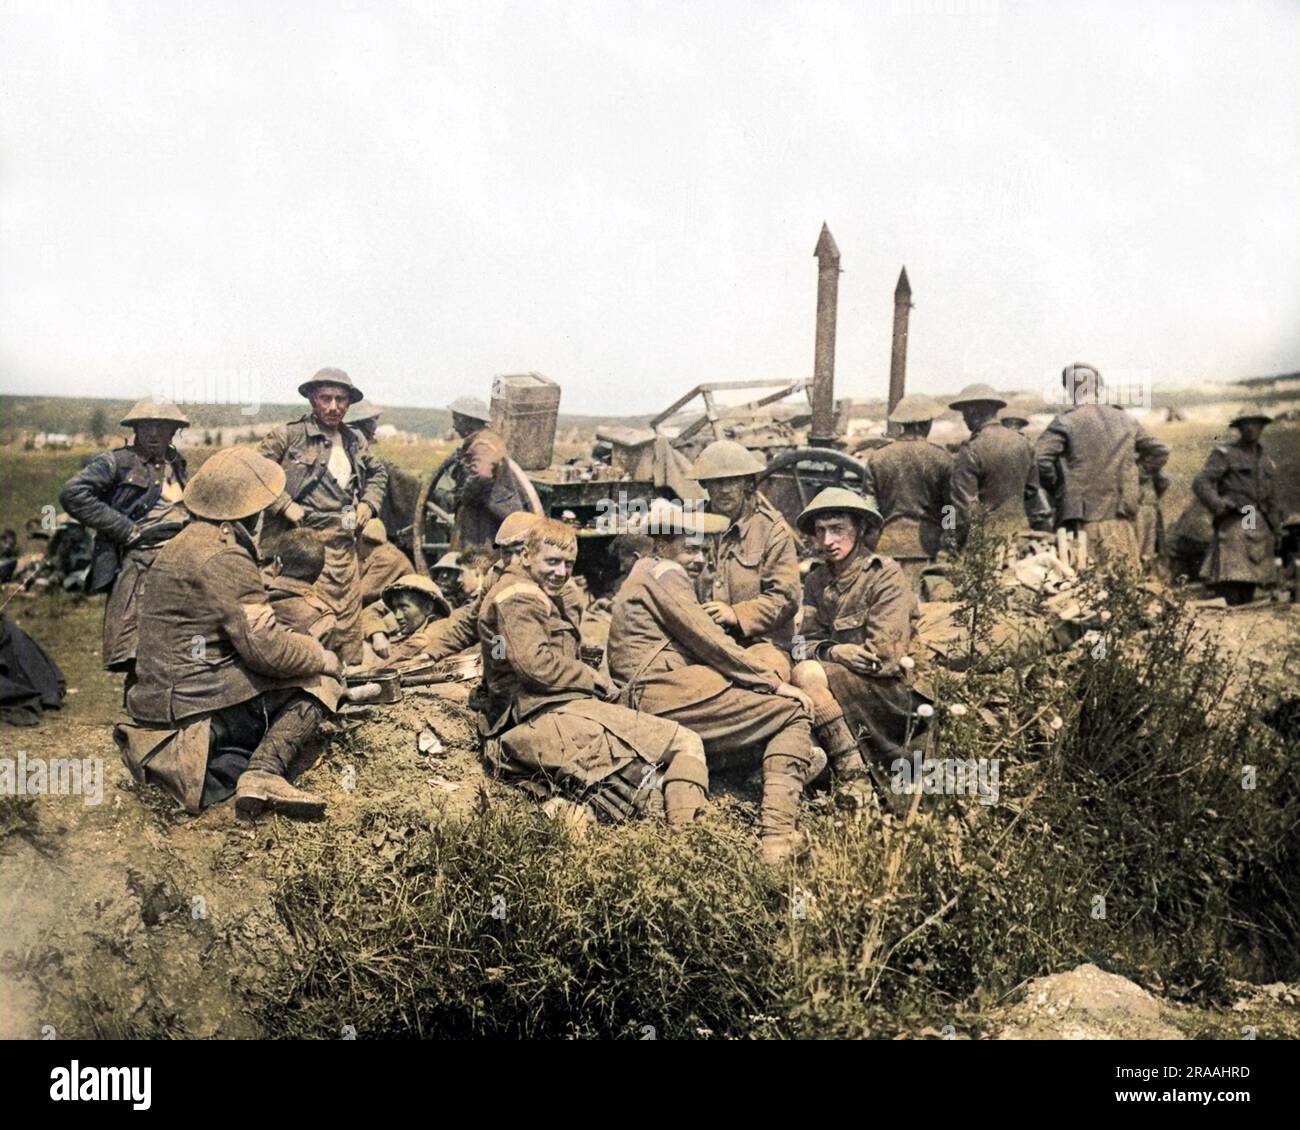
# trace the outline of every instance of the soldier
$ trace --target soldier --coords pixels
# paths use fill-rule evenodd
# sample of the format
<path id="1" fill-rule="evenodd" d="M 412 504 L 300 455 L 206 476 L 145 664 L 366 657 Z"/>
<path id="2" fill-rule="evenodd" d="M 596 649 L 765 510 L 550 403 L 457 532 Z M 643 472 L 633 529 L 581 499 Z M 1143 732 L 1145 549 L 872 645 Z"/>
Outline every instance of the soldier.
<path id="1" fill-rule="evenodd" d="M 1062 371 L 1062 383 L 1072 407 L 1055 417 L 1038 439 L 1035 453 L 1041 483 L 1055 500 L 1055 525 L 1074 532 L 1085 531 L 1091 558 L 1094 549 L 1136 569 L 1141 566 L 1136 522 L 1140 503 L 1139 460 L 1150 473 L 1158 473 L 1169 457 L 1168 447 L 1148 435 L 1121 407 L 1102 402 L 1103 382 L 1100 373 L 1092 366 L 1074 363 Z"/>
<path id="2" fill-rule="evenodd" d="M 628 533 L 648 535 L 654 542 L 651 554 L 638 560 L 614 599 L 607 650 L 610 674 L 622 687 L 620 702 L 687 726 L 702 738 L 706 757 L 761 748 L 763 789 L 760 819 L 760 840 L 763 859 L 778 865 L 798 847 L 797 810 L 805 780 L 812 778 L 811 705 L 806 696 L 756 656 L 758 649 L 741 647 L 711 618 L 699 602 L 694 585 L 706 562 L 705 536 L 727 529 L 727 517 L 711 513 L 690 513 L 657 499 L 649 514 L 628 520 Z"/>
<path id="3" fill-rule="evenodd" d="M 172 444 L 176 432 L 190 423 L 174 404 L 139 401 L 120 422 L 134 431 L 133 443 L 98 456 L 65 484 L 59 499 L 70 516 L 96 533 L 87 591 L 94 593 L 109 591 L 105 609 L 102 660 L 106 669 L 127 672 L 129 683 L 137 655 L 137 606 L 142 582 L 160 549 L 180 531 L 188 518 L 181 500 L 187 478 L 186 460 Z"/>
<path id="4" fill-rule="evenodd" d="M 617 692 L 607 676 L 580 661 L 577 617 L 560 597 L 577 555 L 577 536 L 564 524 L 543 518 L 531 529 L 523 551 L 483 599 L 478 625 L 484 664 L 483 690 L 489 737 L 499 739 L 503 768 L 529 772 L 586 800 L 598 794 L 604 804 L 631 797 L 634 807 L 661 769 L 665 812 L 670 825 L 692 822 L 705 800 L 709 780 L 702 745 L 697 735 L 673 722 L 614 704 Z"/>
<path id="5" fill-rule="evenodd" d="M 867 476 L 863 490 L 874 497 L 885 520 L 879 547 L 880 553 L 907 561 L 904 568 L 915 582 L 923 563 L 934 560 L 940 550 L 943 531 L 943 510 L 949 499 L 953 457 L 943 448 L 928 441 L 933 420 L 942 413 L 942 408 L 928 396 L 914 394 L 901 398 L 888 419 L 901 429 L 895 441 L 866 455 Z"/>
<path id="6" fill-rule="evenodd" d="M 372 447 L 376 441 L 376 432 L 383 410 L 364 398 L 350 406 L 346 414 L 346 419 L 348 426 L 363 436 Z"/>
<path id="7" fill-rule="evenodd" d="M 1030 421 L 1026 416 L 1020 414 L 1020 410 L 1014 410 L 1008 407 L 1000 411 L 997 418 L 1003 426 L 1017 432 L 1023 433 L 1028 426 Z"/>
<path id="8" fill-rule="evenodd" d="M 333 611 L 313 588 L 324 567 L 324 547 L 319 537 L 312 531 L 297 529 L 284 534 L 276 544 L 272 563 L 267 570 L 266 590 L 278 623 L 292 631 L 310 635 L 328 648 L 338 620 Z"/>
<path id="9" fill-rule="evenodd" d="M 1232 606 L 1252 601 L 1256 585 L 1273 583 L 1276 578 L 1275 556 L 1279 551 L 1283 519 L 1276 487 L 1277 465 L 1260 444 L 1263 429 L 1273 418 L 1254 405 L 1245 405 L 1229 423 L 1239 432 L 1236 443 L 1216 446 L 1193 482 L 1193 492 L 1213 517 L 1213 540 L 1199 575 Z"/>
<path id="10" fill-rule="evenodd" d="M 708 512 L 727 518 L 729 524 L 720 536 L 709 539 L 708 564 L 696 585 L 705 612 L 743 647 L 752 650 L 752 660 L 788 679 L 790 667 L 787 653 L 798 608 L 799 574 L 795 537 L 779 511 L 757 489 L 756 477 L 765 466 L 739 442 L 717 439 L 701 452 L 690 472 L 709 494 Z"/>
<path id="11" fill-rule="evenodd" d="M 400 577 L 414 572 L 414 567 L 406 554 L 388 540 L 387 532 L 382 521 L 372 517 L 362 528 L 357 548 L 360 573 L 359 581 L 363 606 L 378 600 L 384 588 Z"/>
<path id="12" fill-rule="evenodd" d="M 373 455 L 364 436 L 343 422 L 349 406 L 363 398 L 344 371 L 327 367 L 299 386 L 299 393 L 308 398 L 313 412 L 290 424 L 277 426 L 260 441 L 259 453 L 282 466 L 286 473 L 285 494 L 270 507 L 264 520 L 263 539 L 270 545 L 289 526 L 301 525 L 321 532 L 325 539 L 325 565 L 317 590 L 336 612 L 339 655 L 346 664 L 362 660 L 361 595 L 357 549 L 358 534 L 381 507 L 387 486 L 387 470 Z"/>
<path id="13" fill-rule="evenodd" d="M 918 605 L 898 563 L 875 552 L 884 520 L 872 501 L 843 488 L 828 488 L 819 493 L 798 517 L 798 528 L 813 541 L 821 562 L 805 578 L 801 628 L 792 681 L 812 698 L 814 731 L 836 775 L 852 782 L 869 770 L 879 785 L 883 780 L 883 766 L 904 755 L 909 733 L 915 734 L 913 708 L 919 702 L 903 676 Z M 866 747 L 871 764 L 864 763 L 862 745 Z"/>
<path id="14" fill-rule="evenodd" d="M 452 608 L 439 586 L 428 577 L 412 573 L 402 577 L 385 588 L 383 595 L 384 604 L 390 609 L 398 625 L 399 634 L 392 647 L 388 660 L 394 662 L 425 658 L 425 641 L 430 629 L 451 615 Z"/>
<path id="15" fill-rule="evenodd" d="M 1039 491 L 1039 472 L 1035 466 L 1033 449 L 1026 438 L 1015 430 L 1002 427 L 997 423 L 997 412 L 1007 403 L 987 384 L 971 384 L 948 406 L 960 412 L 971 434 L 958 451 L 951 474 L 951 500 L 954 510 L 955 543 L 960 548 L 966 541 L 973 512 L 977 504 L 988 514 L 992 529 L 999 533 L 1013 532 L 1021 527 L 1027 517 L 1032 528 L 1044 529 L 1050 517 L 1042 507 Z"/>
<path id="16" fill-rule="evenodd" d="M 463 439 L 452 471 L 456 496 L 455 523 L 451 543 L 453 550 L 492 545 L 498 527 L 508 515 L 530 508 L 531 485 L 509 457 L 504 439 L 488 426 L 489 410 L 481 401 L 466 397 L 456 400 L 450 407 L 454 431 Z"/>
<path id="17" fill-rule="evenodd" d="M 281 496 L 285 483 L 284 470 L 245 447 L 216 452 L 192 478 L 183 499 L 192 521 L 157 554 L 140 601 L 138 679 L 126 696 L 133 725 L 118 725 L 114 734 L 126 763 L 139 782 L 148 776 L 170 790 L 191 813 L 234 793 L 236 815 L 250 819 L 267 810 L 314 817 L 324 813 L 324 801 L 291 785 L 285 777 L 338 699 L 340 659 L 313 638 L 279 626 L 256 564 L 252 530 L 260 513 Z"/>

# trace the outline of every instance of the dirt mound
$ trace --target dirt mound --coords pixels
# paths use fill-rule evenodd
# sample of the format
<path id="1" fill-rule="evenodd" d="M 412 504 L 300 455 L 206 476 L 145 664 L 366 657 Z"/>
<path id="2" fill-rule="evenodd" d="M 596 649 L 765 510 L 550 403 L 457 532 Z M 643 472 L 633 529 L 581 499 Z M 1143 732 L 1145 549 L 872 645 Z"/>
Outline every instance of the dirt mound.
<path id="1" fill-rule="evenodd" d="M 1084 964 L 1068 972 L 1033 980 L 1027 986 L 1024 1000 L 1010 1009 L 995 1037 L 999 1039 L 1102 1039 L 1184 1039 L 1185 1035 L 1168 1021 L 1168 1008 L 1152 995 L 1125 978 L 1104 972 L 1092 964 Z"/>

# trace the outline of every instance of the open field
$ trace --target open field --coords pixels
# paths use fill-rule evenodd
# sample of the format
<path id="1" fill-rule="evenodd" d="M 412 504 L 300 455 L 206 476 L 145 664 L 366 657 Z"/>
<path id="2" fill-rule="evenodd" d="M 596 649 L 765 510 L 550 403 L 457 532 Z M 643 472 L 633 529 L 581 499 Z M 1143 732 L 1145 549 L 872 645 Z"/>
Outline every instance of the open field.
<path id="1" fill-rule="evenodd" d="M 0 1036 L 37 1038 L 45 1024 L 68 1036 L 336 1036 L 348 1024 L 360 1035 L 625 1036 L 762 1038 L 771 1036 L 986 1037 L 1002 1031 L 1027 979 L 1093 962 L 1157 993 L 1164 1021 L 1189 1037 L 1299 1037 L 1300 745 L 1261 722 L 1278 684 L 1215 681 L 1234 664 L 1180 648 L 1177 621 L 1136 623 L 1117 598 L 1118 646 L 1095 663 L 1084 649 L 993 675 L 941 676 L 939 701 L 969 706 L 944 732 L 958 755 L 1002 759 L 999 804 L 930 797 L 910 820 L 841 809 L 823 795 L 807 809 L 814 851 L 784 878 L 765 874 L 753 859 L 754 786 L 745 772 L 719 778 L 709 818 L 680 836 L 655 825 L 573 832 L 481 773 L 463 687 L 409 694 L 399 706 L 333 727 L 304 783 L 328 798 L 330 819 L 316 826 L 277 819 L 240 827 L 226 805 L 191 819 L 155 790 L 138 791 L 117 758 L 109 733 L 121 696 L 120 680 L 98 668 L 102 600 L 58 594 L 14 601 L 12 614 L 62 665 L 72 690 L 65 707 L 29 731 L 0 727 L 0 755 L 101 757 L 103 803 L 62 796 L 0 803 Z M 0 452 L 0 523 L 18 528 L 56 494 L 83 454 Z M 1298 609 L 1282 605 L 1243 615 L 1225 641 L 1229 657 L 1300 661 Z M 1175 516 L 1214 435 L 1181 423 L 1157 430 L 1175 449 L 1166 518 Z M 1266 433 L 1297 509 L 1297 428 Z M 443 452 L 433 446 L 381 448 L 381 455 L 428 474 Z M 427 726 L 442 740 L 444 756 L 420 756 L 415 735 Z M 1254 791 L 1239 787 L 1243 762 L 1259 771 Z"/>

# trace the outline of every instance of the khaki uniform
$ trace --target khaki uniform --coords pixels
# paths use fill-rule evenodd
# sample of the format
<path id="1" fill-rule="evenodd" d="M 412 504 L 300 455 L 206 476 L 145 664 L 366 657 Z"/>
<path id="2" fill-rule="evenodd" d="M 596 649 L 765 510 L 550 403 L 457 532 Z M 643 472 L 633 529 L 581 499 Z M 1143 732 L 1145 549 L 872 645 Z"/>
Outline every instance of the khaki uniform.
<path id="1" fill-rule="evenodd" d="M 1211 583 L 1271 584 L 1276 578 L 1275 549 L 1282 528 L 1282 515 L 1276 487 L 1277 470 L 1274 460 L 1257 444 L 1249 447 L 1238 443 L 1215 447 L 1193 483 L 1193 492 L 1214 518 L 1213 541 L 1202 565 L 1201 578 Z M 1253 509 L 1244 515 L 1244 507 Z"/>
<path id="2" fill-rule="evenodd" d="M 345 424 L 340 427 L 342 445 L 353 474 L 346 485 L 340 484 L 329 468 L 334 443 L 310 415 L 290 424 L 278 426 L 265 436 L 258 447 L 258 453 L 281 465 L 287 477 L 284 493 L 264 514 L 262 544 L 270 547 L 290 526 L 281 515 L 289 502 L 296 502 L 307 511 L 301 526 L 323 532 L 326 562 L 316 588 L 338 617 L 337 634 L 339 656 L 348 663 L 360 662 L 362 639 L 360 624 L 361 597 L 356 543 L 360 530 L 355 508 L 363 501 L 378 515 L 387 489 L 387 469 L 373 455 L 363 435 Z"/>
<path id="3" fill-rule="evenodd" d="M 596 672 L 579 659 L 579 633 L 576 613 L 553 600 L 521 571 L 513 568 L 504 573 L 483 599 L 477 623 L 484 664 L 483 697 L 489 737 L 498 737 L 508 765 L 544 778 L 551 787 L 565 786 L 580 794 L 640 761 L 663 769 L 665 805 L 670 822 L 691 818 L 707 790 L 707 770 L 699 740 L 673 722 L 599 699 Z"/>
<path id="4" fill-rule="evenodd" d="M 1150 436 L 1120 406 L 1100 404 L 1084 404 L 1055 417 L 1037 441 L 1035 455 L 1041 483 L 1055 499 L 1055 525 L 1088 532 L 1089 556 L 1108 555 L 1138 568 L 1140 561 L 1137 521 L 1141 503 L 1138 460 L 1149 474 L 1160 471 L 1170 454 L 1167 446 Z"/>
<path id="5" fill-rule="evenodd" d="M 141 586 L 159 548 L 178 533 L 188 517 L 179 501 L 188 477 L 185 458 L 171 447 L 160 464 L 150 464 L 133 445 L 101 454 L 65 484 L 60 496 L 61 505 L 71 517 L 95 533 L 87 592 L 109 592 L 103 628 L 102 662 L 109 670 L 129 670 L 136 658 L 138 601 Z"/>
<path id="6" fill-rule="evenodd" d="M 456 485 L 457 503 L 450 549 L 459 550 L 491 546 L 502 520 L 511 513 L 527 509 L 530 485 L 520 481 L 520 474 L 509 459 L 506 443 L 500 435 L 489 428 L 484 427 L 466 438 L 459 451 L 459 460 L 452 473 Z"/>
<path id="7" fill-rule="evenodd" d="M 866 457 L 867 477 L 863 491 L 875 497 L 877 506 L 884 518 L 884 526 L 878 548 L 879 553 L 897 558 L 933 559 L 939 552 L 942 535 L 943 509 L 949 499 L 954 459 L 946 450 L 922 437 L 904 435 L 888 445 L 871 451 Z"/>
<path id="8" fill-rule="evenodd" d="M 1047 516 L 1040 512 L 1039 475 L 1034 459 L 1034 451 L 1026 438 L 1018 432 L 1004 427 L 995 418 L 989 420 L 962 444 L 954 460 L 950 482 L 951 499 L 958 541 L 963 542 L 977 503 L 988 513 L 991 528 L 998 533 L 1012 533 L 1024 526 L 1027 518 L 1032 523 L 1043 521 Z"/>
<path id="9" fill-rule="evenodd" d="M 799 601 L 800 579 L 795 536 L 776 507 L 761 494 L 755 494 L 745 513 L 722 534 L 710 539 L 708 563 L 696 586 L 700 601 L 719 601 L 730 605 L 740 621 L 736 636 L 743 647 L 756 647 L 755 660 L 776 670 L 784 679 L 789 677 L 788 652 Z"/>
<path id="10" fill-rule="evenodd" d="M 253 541 L 238 523 L 194 521 L 158 552 L 140 601 L 137 682 L 127 691 L 127 709 L 136 725 L 118 727 L 115 735 L 133 769 L 146 764 L 191 812 L 231 794 L 244 767 L 285 774 L 328 710 L 336 706 L 341 687 L 323 675 L 327 652 L 316 639 L 281 627 L 255 562 Z"/>
<path id="11" fill-rule="evenodd" d="M 802 639 L 806 658 L 820 660 L 831 691 L 854 735 L 865 742 L 878 763 L 887 763 L 904 754 L 909 734 L 920 732 L 913 716 L 914 707 L 921 702 L 903 678 L 900 660 L 909 652 L 918 605 L 901 567 L 889 558 L 859 551 L 838 579 L 823 565 L 816 566 L 805 579 L 802 618 Z M 879 675 L 862 676 L 828 657 L 832 644 L 863 644 L 882 661 Z M 819 703 L 817 722 L 821 722 L 822 707 Z"/>
<path id="12" fill-rule="evenodd" d="M 337 622 L 334 612 L 315 590 L 313 585 L 300 579 L 277 575 L 266 582 L 267 593 L 278 623 L 292 631 L 309 635 L 329 647 Z"/>
<path id="13" fill-rule="evenodd" d="M 803 776 L 811 762 L 811 720 L 797 701 L 771 693 L 784 679 L 769 667 L 755 661 L 753 650 L 742 649 L 713 622 L 698 602 L 690 578 L 680 564 L 657 558 L 639 559 L 614 599 L 607 652 L 611 676 L 622 686 L 621 702 L 689 727 L 701 737 L 708 757 L 748 750 L 761 751 L 764 786 L 761 826 L 765 836 L 793 832 Z"/>
<path id="14" fill-rule="evenodd" d="M 400 548 L 388 541 L 374 545 L 360 565 L 360 584 L 362 605 L 368 605 L 380 600 L 384 589 L 402 577 L 416 572 L 410 560 Z"/>

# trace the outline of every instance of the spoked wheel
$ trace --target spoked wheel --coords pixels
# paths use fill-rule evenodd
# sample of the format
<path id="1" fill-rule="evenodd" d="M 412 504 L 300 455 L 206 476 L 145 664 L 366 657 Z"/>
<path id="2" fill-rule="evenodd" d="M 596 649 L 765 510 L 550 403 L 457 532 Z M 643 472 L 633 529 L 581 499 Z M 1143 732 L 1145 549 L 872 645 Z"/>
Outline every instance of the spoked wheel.
<path id="1" fill-rule="evenodd" d="M 798 515 L 820 491 L 829 487 L 841 487 L 863 494 L 867 476 L 865 464 L 851 455 L 833 449 L 811 447 L 794 449 L 776 456 L 756 478 L 761 490 L 793 526 Z"/>
<path id="2" fill-rule="evenodd" d="M 432 567 L 450 547 L 454 520 L 455 493 L 454 468 L 458 454 L 454 453 L 443 461 L 422 488 L 417 499 L 413 518 L 412 543 L 414 562 L 417 572 L 427 575 Z"/>

